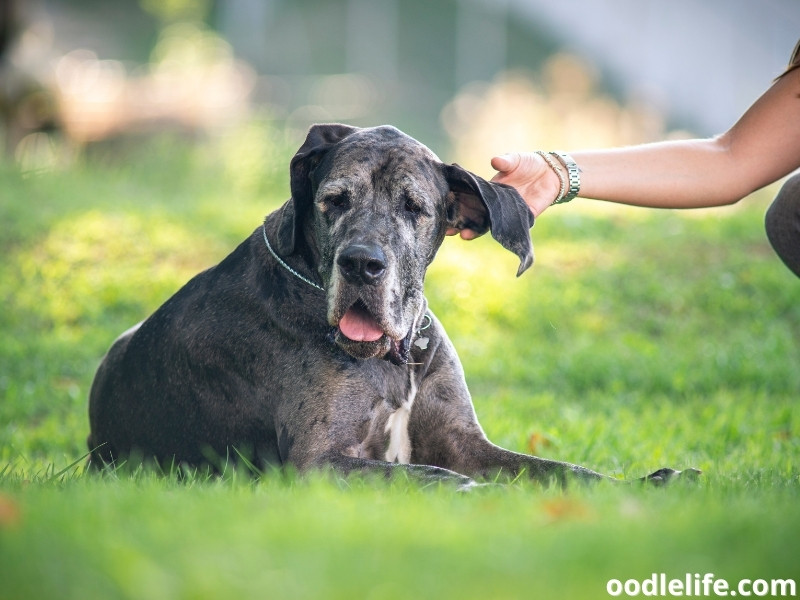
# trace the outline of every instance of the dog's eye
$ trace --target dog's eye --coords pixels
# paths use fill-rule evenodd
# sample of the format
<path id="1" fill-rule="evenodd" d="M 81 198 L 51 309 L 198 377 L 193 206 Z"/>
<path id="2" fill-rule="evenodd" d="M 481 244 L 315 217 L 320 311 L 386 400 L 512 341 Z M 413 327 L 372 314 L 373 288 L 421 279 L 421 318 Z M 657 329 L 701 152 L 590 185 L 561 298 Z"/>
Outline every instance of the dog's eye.
<path id="1" fill-rule="evenodd" d="M 346 209 L 349 205 L 349 197 L 347 193 L 342 193 L 329 196 L 325 198 L 325 204 L 329 207 L 340 210 Z"/>
<path id="2" fill-rule="evenodd" d="M 410 197 L 406 197 L 404 204 L 404 210 L 408 213 L 414 216 L 419 216 L 422 212 L 422 208 L 420 204 Z"/>

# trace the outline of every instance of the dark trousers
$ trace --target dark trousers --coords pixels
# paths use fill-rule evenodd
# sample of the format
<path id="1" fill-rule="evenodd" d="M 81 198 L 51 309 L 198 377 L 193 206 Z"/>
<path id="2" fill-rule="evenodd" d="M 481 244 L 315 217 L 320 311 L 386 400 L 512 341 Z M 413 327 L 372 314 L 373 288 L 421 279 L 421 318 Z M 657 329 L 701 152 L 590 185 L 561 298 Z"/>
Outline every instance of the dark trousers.
<path id="1" fill-rule="evenodd" d="M 796 174 L 786 181 L 766 213 L 765 222 L 767 237 L 778 255 L 783 261 L 796 275 L 800 278 L 800 174 Z"/>

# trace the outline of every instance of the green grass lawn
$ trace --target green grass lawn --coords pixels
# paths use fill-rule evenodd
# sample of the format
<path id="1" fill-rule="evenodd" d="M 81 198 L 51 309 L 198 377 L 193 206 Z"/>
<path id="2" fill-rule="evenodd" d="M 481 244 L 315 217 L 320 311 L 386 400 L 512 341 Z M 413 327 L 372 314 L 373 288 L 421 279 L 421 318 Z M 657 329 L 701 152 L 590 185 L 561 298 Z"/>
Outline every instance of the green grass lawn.
<path id="1" fill-rule="evenodd" d="M 0 164 L 0 303 L 0 599 L 405 598 L 608 598 L 607 581 L 650 578 L 654 572 L 678 579 L 711 573 L 735 586 L 740 579 L 800 579 L 800 284 L 772 253 L 762 231 L 768 191 L 740 206 L 692 214 L 594 206 L 582 200 L 548 211 L 532 231 L 537 257 L 534 268 L 517 280 L 515 258 L 486 237 L 471 243 L 447 239 L 425 282 L 430 305 L 444 323 L 461 356 L 480 421 L 491 440 L 511 449 L 577 463 L 622 478 L 636 478 L 663 466 L 702 468 L 701 481 L 662 488 L 605 485 L 560 491 L 522 482 L 464 493 L 406 482 L 268 473 L 256 482 L 238 473 L 222 479 L 160 477 L 140 471 L 91 475 L 83 472 L 89 386 L 101 356 L 119 333 L 149 314 L 192 275 L 222 258 L 288 196 L 289 151 L 248 130 L 221 143 L 186 150 L 165 142 L 115 158 L 87 159 L 69 169 L 33 174 Z"/>

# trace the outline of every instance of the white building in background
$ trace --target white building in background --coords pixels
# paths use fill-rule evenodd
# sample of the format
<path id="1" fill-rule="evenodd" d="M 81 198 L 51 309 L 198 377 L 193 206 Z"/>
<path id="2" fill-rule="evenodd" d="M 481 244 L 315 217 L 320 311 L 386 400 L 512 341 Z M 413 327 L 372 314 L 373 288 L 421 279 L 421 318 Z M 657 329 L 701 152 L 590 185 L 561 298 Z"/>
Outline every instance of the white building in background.
<path id="1" fill-rule="evenodd" d="M 265 74 L 288 80 L 292 98 L 284 97 L 289 111 L 311 102 L 303 93 L 315 93 L 303 80 L 310 77 L 348 72 L 367 73 L 380 88 L 384 111 L 403 121 L 403 109 L 414 114 L 420 121 L 405 126 L 429 128 L 435 122 L 433 106 L 447 101 L 460 87 L 474 80 L 488 80 L 507 67 L 538 69 L 545 54 L 561 49 L 577 53 L 602 73 L 606 83 L 619 95 L 633 97 L 658 106 L 676 127 L 689 128 L 702 135 L 716 134 L 731 124 L 784 67 L 800 33 L 800 0 L 569 0 L 561 3 L 550 0 L 337 0 L 323 3 L 310 0 L 230 0 L 218 4 L 218 25 L 239 52 Z"/>
<path id="2" fill-rule="evenodd" d="M 447 143 L 441 123 L 442 108 L 466 85 L 475 81 L 489 82 L 506 69 L 526 69 L 537 73 L 550 55 L 565 50 L 579 55 L 602 75 L 602 86 L 623 102 L 631 97 L 657 107 L 668 118 L 668 128 L 688 129 L 700 135 L 711 135 L 727 128 L 781 71 L 800 35 L 800 0 L 217 0 L 209 4 L 208 25 L 230 41 L 237 57 L 252 65 L 259 78 L 250 99 L 271 109 L 274 116 L 302 129 L 305 122 L 342 119 L 358 125 L 389 121 L 434 146 Z M 57 56 L 78 48 L 92 51 L 100 60 L 119 60 L 135 71 L 138 63 L 147 62 L 150 44 L 158 37 L 159 24 L 141 10 L 139 3 L 120 0 L 93 3 L 80 0 L 19 0 L 22 6 L 41 6 L 47 17 L 37 24 Z"/>
<path id="3" fill-rule="evenodd" d="M 591 59 L 617 79 L 628 93 L 639 96 L 680 118 L 687 119 L 699 134 L 709 135 L 723 131 L 764 91 L 787 64 L 792 50 L 800 38 L 800 0 L 671 0 L 667 2 L 651 0 L 570 0 L 562 3 L 545 0 L 504 0 L 527 19 L 547 23 L 559 36 L 566 49 Z M 482 3 L 490 6 L 491 0 Z"/>

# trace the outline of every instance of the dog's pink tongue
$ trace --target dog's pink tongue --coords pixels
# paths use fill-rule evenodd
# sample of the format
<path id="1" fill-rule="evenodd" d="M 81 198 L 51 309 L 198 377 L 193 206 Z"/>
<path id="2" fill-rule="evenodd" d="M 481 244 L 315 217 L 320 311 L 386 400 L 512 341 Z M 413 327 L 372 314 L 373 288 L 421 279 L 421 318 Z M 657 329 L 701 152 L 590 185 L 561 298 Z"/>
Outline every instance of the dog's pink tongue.
<path id="1" fill-rule="evenodd" d="M 351 307 L 340 320 L 339 327 L 341 333 L 349 339 L 354 341 L 365 342 L 372 342 L 378 340 L 383 336 L 383 332 L 375 321 L 367 311 L 355 307 Z"/>

